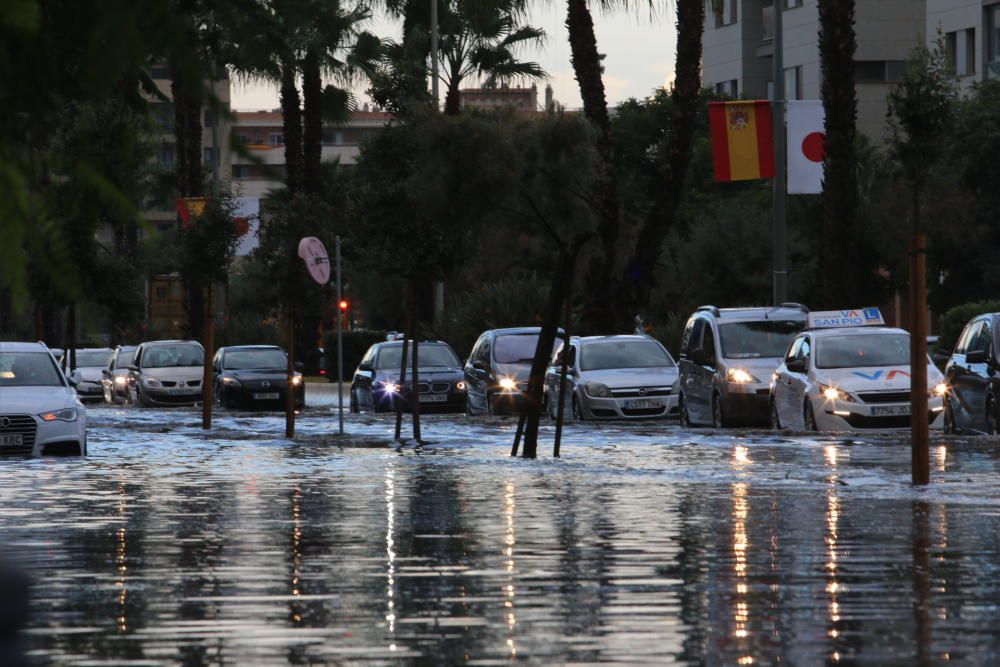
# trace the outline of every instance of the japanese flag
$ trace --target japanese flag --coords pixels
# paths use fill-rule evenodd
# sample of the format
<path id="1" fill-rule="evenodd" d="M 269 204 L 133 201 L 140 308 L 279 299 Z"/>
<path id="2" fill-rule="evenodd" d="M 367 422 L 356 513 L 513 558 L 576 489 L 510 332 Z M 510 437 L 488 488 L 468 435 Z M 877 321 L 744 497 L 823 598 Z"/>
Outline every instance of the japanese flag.
<path id="1" fill-rule="evenodd" d="M 788 194 L 818 194 L 822 192 L 824 148 L 825 136 L 824 130 L 825 116 L 821 101 L 787 101 L 787 165 L 788 171 L 787 190 Z"/>

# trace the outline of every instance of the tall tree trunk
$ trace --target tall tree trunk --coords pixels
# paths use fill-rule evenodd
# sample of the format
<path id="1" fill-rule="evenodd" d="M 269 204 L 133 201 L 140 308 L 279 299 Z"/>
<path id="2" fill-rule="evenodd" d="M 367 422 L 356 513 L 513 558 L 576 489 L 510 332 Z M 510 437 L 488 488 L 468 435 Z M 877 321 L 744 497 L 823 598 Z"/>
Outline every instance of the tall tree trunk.
<path id="1" fill-rule="evenodd" d="M 613 309 L 615 288 L 613 278 L 617 272 L 617 247 L 621 222 L 621 210 L 618 198 L 614 152 L 611 137 L 611 126 L 603 81 L 602 56 L 598 51 L 592 16 L 585 0 L 567 0 L 567 15 L 566 22 L 571 50 L 571 61 L 579 87 L 585 115 L 598 131 L 596 148 L 601 158 L 596 186 L 598 211 L 598 232 L 601 242 L 601 252 L 593 258 L 588 270 L 585 293 L 584 318 L 595 327 L 610 333 L 617 329 Z"/>
<path id="2" fill-rule="evenodd" d="M 820 22 L 819 44 L 822 78 L 821 93 L 825 114 L 825 164 L 823 196 L 824 213 L 822 243 L 825 252 L 820 253 L 821 294 L 819 299 L 821 307 L 841 307 L 858 293 L 865 293 L 868 265 L 858 250 L 862 247 L 856 235 L 857 187 L 856 127 L 857 105 L 854 70 L 854 58 L 857 45 L 854 27 L 855 17 L 855 0 L 819 0 L 818 6 Z M 844 273 L 840 268 L 851 265 L 852 270 Z"/>
<path id="3" fill-rule="evenodd" d="M 321 170 L 322 152 L 323 118 L 322 100 L 323 92 L 320 62 L 316 48 L 311 48 L 306 51 L 303 63 L 303 150 L 303 186 L 306 193 L 316 194 L 320 192 L 322 183 Z"/>
<path id="4" fill-rule="evenodd" d="M 456 116 L 460 114 L 461 109 L 460 100 L 461 102 L 460 94 L 457 82 L 450 84 L 446 93 L 444 110 L 446 115 L 452 116 Z"/>
<path id="5" fill-rule="evenodd" d="M 672 121 L 667 140 L 665 160 L 663 164 L 663 185 L 654 206 L 639 232 L 633 254 L 624 278 L 630 289 L 633 309 L 640 311 L 648 306 L 652 288 L 655 282 L 655 270 L 667 233 L 675 224 L 692 155 L 694 135 L 700 108 L 702 38 L 705 6 L 704 0 L 677 0 L 678 43 L 675 68 L 676 78 L 672 94 Z"/>
<path id="6" fill-rule="evenodd" d="M 293 196 L 301 191 L 303 178 L 303 153 L 302 146 L 303 134 L 300 98 L 296 82 L 297 69 L 294 58 L 288 57 L 282 61 L 282 77 L 280 90 L 286 170 L 286 183 L 289 193 Z"/>

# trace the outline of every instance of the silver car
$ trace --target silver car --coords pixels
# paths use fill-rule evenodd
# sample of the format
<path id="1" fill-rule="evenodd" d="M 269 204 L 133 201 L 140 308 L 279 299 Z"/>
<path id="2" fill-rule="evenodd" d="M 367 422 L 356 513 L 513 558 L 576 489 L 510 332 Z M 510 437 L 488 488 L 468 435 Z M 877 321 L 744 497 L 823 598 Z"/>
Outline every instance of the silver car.
<path id="1" fill-rule="evenodd" d="M 142 343 L 137 349 L 130 367 L 131 377 L 128 383 L 131 402 L 141 406 L 161 406 L 194 405 L 202 400 L 202 383 L 204 368 L 204 348 L 196 341 L 168 340 Z"/>
<path id="2" fill-rule="evenodd" d="M 657 341 L 645 335 L 618 335 L 614 336 L 574 337 L 570 339 L 565 412 L 571 411 L 576 420 L 606 419 L 636 419 L 664 417 L 678 414 L 677 396 L 678 368 L 670 353 Z M 561 365 L 563 352 L 561 348 L 556 353 L 546 375 L 547 402 L 550 415 L 555 418 L 558 407 Z"/>
<path id="3" fill-rule="evenodd" d="M 75 388 L 80 400 L 85 402 L 90 401 L 100 402 L 104 401 L 104 391 L 102 383 L 102 372 L 106 367 L 113 352 L 110 348 L 88 348 L 84 349 L 77 349 L 75 353 L 75 369 L 79 371 L 81 379 Z M 69 350 L 64 354 L 70 354 Z"/>

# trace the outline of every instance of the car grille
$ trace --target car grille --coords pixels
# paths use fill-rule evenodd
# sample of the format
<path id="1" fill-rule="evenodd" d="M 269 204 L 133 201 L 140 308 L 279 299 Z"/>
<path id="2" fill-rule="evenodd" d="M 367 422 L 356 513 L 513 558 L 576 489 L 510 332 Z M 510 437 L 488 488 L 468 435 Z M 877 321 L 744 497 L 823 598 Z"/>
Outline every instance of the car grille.
<path id="1" fill-rule="evenodd" d="M 23 446 L 19 447 L 3 447 L 0 452 L 6 454 L 31 453 L 35 443 L 37 431 L 37 424 L 32 416 L 25 415 L 0 415 L 0 434 L 18 434 L 22 435 Z M 9 420 L 9 426 L 3 426 L 6 420 Z"/>
<path id="2" fill-rule="evenodd" d="M 907 428 L 911 426 L 911 418 L 909 415 L 899 416 L 882 416 L 876 417 L 853 414 L 844 418 L 853 428 L 868 429 L 875 429 L 884 428 L 888 429 L 899 428 Z M 930 412 L 928 415 L 928 424 L 933 423 L 938 413 Z"/>
<path id="3" fill-rule="evenodd" d="M 431 391 L 434 393 L 443 393 L 448 392 L 451 386 L 450 383 L 445 383 L 437 382 L 431 384 Z"/>
<path id="4" fill-rule="evenodd" d="M 874 403 L 878 404 L 891 403 L 909 403 L 911 399 L 911 392 L 906 391 L 904 392 L 863 392 L 857 394 L 861 401 L 867 403 Z"/>
<path id="5" fill-rule="evenodd" d="M 611 392 L 614 398 L 635 398 L 656 397 L 669 396 L 672 392 L 672 387 L 650 387 L 646 388 L 634 388 L 612 389 Z"/>
<path id="6" fill-rule="evenodd" d="M 185 386 L 193 388 L 199 387 L 201 384 L 201 380 L 190 380 L 185 383 L 174 381 L 161 381 L 162 386 L 167 388 L 179 386 Z"/>
<path id="7" fill-rule="evenodd" d="M 193 404 L 202 400 L 202 396 L 199 394 L 175 395 L 171 395 L 158 395 L 152 398 L 158 403 L 167 404 L 188 405 Z"/>
<path id="8" fill-rule="evenodd" d="M 629 409 L 622 409 L 622 413 L 626 416 L 631 417 L 663 415 L 666 407 L 657 407 L 655 408 Z"/>

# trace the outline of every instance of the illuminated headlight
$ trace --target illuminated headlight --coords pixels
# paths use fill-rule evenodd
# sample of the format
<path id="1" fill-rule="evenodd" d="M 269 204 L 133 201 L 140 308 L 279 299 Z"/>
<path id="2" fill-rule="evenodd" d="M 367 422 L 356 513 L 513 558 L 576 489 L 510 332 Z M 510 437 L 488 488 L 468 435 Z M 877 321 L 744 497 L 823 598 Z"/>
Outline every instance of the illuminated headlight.
<path id="1" fill-rule="evenodd" d="M 162 386 L 161 382 L 157 379 L 152 377 L 144 377 L 142 381 L 145 386 L 150 387 L 160 387 Z"/>
<path id="2" fill-rule="evenodd" d="M 297 386 L 301 384 L 302 382 L 302 376 L 300 375 L 295 375 L 292 379 L 292 384 L 293 386 Z"/>
<path id="3" fill-rule="evenodd" d="M 746 370 L 738 368 L 731 368 L 727 370 L 727 377 L 728 381 L 737 384 L 759 383 L 760 381 Z"/>
<path id="4" fill-rule="evenodd" d="M 119 375 L 120 376 L 115 376 L 114 381 L 115 385 L 123 385 L 127 383 L 127 379 L 125 376 Z"/>
<path id="5" fill-rule="evenodd" d="M 38 416 L 45 422 L 60 421 L 71 422 L 76 421 L 78 417 L 78 413 L 76 408 L 71 407 L 62 410 L 44 413 Z"/>
<path id="6" fill-rule="evenodd" d="M 948 394 L 949 390 L 948 386 L 945 382 L 941 382 L 936 385 L 930 393 L 931 397 L 943 397 Z"/>
<path id="7" fill-rule="evenodd" d="M 506 392 L 511 392 L 516 390 L 517 386 L 515 380 L 506 377 L 499 380 L 499 385 L 502 390 Z"/>
<path id="8" fill-rule="evenodd" d="M 236 378 L 229 376 L 224 376 L 222 379 L 223 384 L 234 387 L 240 387 L 241 383 Z"/>
<path id="9" fill-rule="evenodd" d="M 852 402 L 855 400 L 847 393 L 834 387 L 820 384 L 819 387 L 821 395 L 828 401 L 832 401 L 839 400 L 848 402 Z"/>
<path id="10" fill-rule="evenodd" d="M 396 383 L 389 382 L 385 382 L 380 385 L 383 391 L 390 394 L 399 393 L 400 389 L 400 385 Z"/>
<path id="11" fill-rule="evenodd" d="M 586 393 L 590 396 L 596 398 L 611 398 L 612 396 L 610 389 L 605 384 L 594 382 L 587 382 L 585 386 Z"/>
<path id="12" fill-rule="evenodd" d="M 465 391 L 466 389 L 466 383 L 463 381 L 459 381 L 456 385 L 456 389 L 459 391 Z"/>

